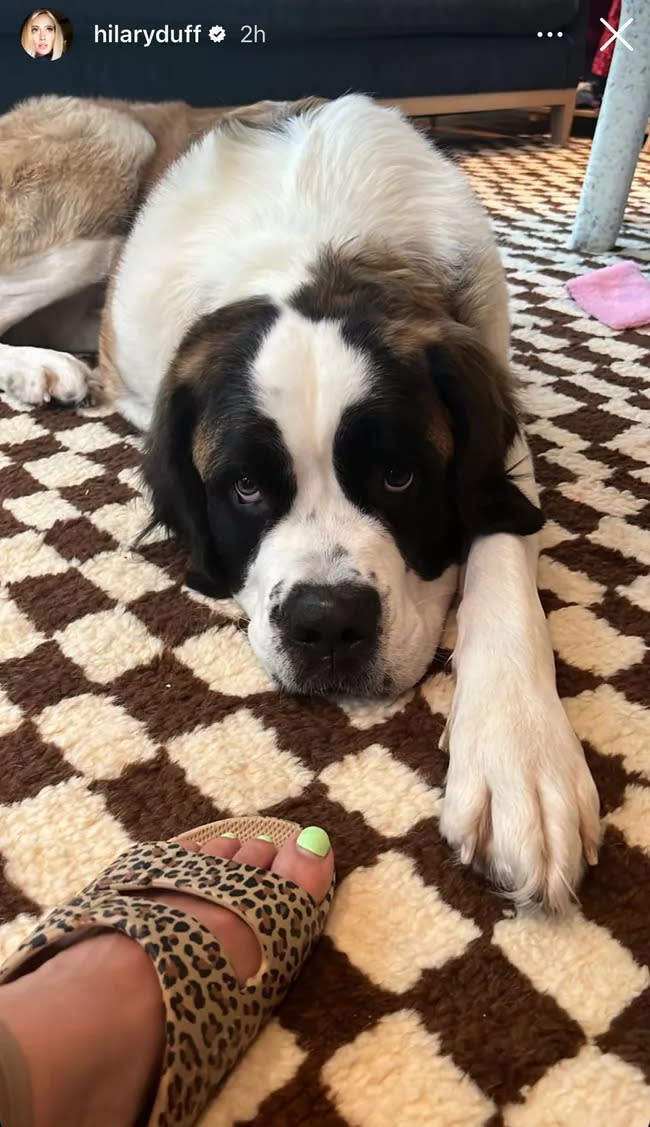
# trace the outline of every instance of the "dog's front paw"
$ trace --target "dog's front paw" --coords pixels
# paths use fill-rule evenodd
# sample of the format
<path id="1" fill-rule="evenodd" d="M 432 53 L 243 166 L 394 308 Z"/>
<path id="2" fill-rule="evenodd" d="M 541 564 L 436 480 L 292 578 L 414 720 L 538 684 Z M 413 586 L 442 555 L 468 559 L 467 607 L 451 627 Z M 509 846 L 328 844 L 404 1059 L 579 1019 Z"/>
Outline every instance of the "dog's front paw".
<path id="1" fill-rule="evenodd" d="M 461 863 L 473 863 L 518 904 L 542 902 L 549 911 L 562 912 L 569 906 L 582 875 L 585 861 L 596 864 L 600 839 L 599 798 L 581 746 L 571 728 L 554 686 L 543 691 L 532 682 L 514 686 L 505 675 L 500 687 L 487 702 L 478 685 L 459 685 L 447 731 L 450 761 L 440 826 L 441 833 L 458 852 Z"/>
<path id="2" fill-rule="evenodd" d="M 24 404 L 39 406 L 54 401 L 66 405 L 77 405 L 86 399 L 91 373 L 86 364 L 70 354 L 48 349 L 2 345 L 0 349 L 0 387 Z"/>

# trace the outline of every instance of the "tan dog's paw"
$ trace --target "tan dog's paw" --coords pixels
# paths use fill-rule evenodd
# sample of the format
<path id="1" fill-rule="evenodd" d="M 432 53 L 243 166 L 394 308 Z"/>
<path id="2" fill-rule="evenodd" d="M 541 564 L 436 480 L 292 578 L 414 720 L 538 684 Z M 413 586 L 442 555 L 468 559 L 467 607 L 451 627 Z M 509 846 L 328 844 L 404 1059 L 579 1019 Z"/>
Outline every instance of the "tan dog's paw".
<path id="1" fill-rule="evenodd" d="M 457 851 L 462 864 L 472 863 L 519 905 L 541 902 L 551 912 L 564 912 L 570 905 L 583 872 L 585 861 L 596 865 L 600 838 L 598 794 L 582 750 L 555 691 L 544 692 L 532 685 L 503 688 L 485 705 L 465 687 L 464 697 L 455 701 L 448 727 L 450 763 L 440 825 L 441 833 Z"/>
<path id="2" fill-rule="evenodd" d="M 14 347 L 5 345 L 0 347 L 0 389 L 5 390 L 21 402 L 29 405 L 38 406 L 54 401 L 67 405 L 79 404 L 86 399 L 91 379 L 91 371 L 85 363 L 70 354 L 47 349 L 28 347 Z"/>

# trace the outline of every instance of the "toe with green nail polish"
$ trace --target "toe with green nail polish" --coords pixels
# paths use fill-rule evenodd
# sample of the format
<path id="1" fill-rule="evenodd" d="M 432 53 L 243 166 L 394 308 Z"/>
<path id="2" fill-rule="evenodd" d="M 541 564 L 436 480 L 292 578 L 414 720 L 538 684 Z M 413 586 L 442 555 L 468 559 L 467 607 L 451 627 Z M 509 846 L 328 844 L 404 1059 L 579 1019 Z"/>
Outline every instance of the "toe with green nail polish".
<path id="1" fill-rule="evenodd" d="M 329 838 L 326 832 L 319 827 L 311 826 L 302 830 L 297 840 L 297 844 L 303 849 L 320 857 L 324 857 L 329 853 L 331 846 Z"/>

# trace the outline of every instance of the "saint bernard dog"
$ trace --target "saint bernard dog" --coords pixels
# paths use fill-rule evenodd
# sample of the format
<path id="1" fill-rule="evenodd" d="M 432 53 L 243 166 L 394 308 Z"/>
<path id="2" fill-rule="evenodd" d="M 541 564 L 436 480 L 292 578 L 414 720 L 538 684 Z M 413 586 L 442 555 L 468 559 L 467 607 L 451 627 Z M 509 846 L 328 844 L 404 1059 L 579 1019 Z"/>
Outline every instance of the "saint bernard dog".
<path id="1" fill-rule="evenodd" d="M 415 685 L 430 666 L 453 595 L 460 590 L 453 704 L 443 739 L 450 761 L 439 828 L 463 864 L 475 863 L 519 904 L 541 901 L 553 912 L 569 906 L 586 862 L 596 864 L 599 842 L 598 793 L 556 690 L 553 651 L 536 587 L 537 536 L 543 522 L 529 449 L 519 421 L 516 388 L 509 366 L 509 319 L 503 270 L 489 222 L 463 173 L 399 112 L 359 93 L 337 99 L 265 104 L 231 112 L 61 99 L 32 99 L 0 120 L 0 172 L 4 172 L 4 242 L 0 242 L 0 385 L 28 403 L 104 398 L 147 435 L 144 469 L 155 519 L 177 536 L 190 553 L 189 584 L 214 597 L 234 596 L 249 618 L 249 643 L 277 685 L 293 693 L 391 697 Z M 80 331 L 82 298 L 108 278 L 96 372 L 64 351 Z M 18 202 L 7 186 L 28 164 L 32 198 Z M 54 117 L 66 126 L 66 168 L 52 151 Z M 44 115 L 50 122 L 39 150 L 29 143 Z"/>

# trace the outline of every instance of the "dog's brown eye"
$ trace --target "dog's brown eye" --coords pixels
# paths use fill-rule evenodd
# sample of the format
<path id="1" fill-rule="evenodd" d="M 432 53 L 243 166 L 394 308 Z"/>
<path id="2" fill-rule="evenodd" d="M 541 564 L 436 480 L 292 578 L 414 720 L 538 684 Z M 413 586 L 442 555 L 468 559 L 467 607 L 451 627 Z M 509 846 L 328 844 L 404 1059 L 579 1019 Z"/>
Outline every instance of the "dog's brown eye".
<path id="1" fill-rule="evenodd" d="M 385 471 L 384 478 L 384 486 L 388 492 L 397 493 L 405 492 L 411 485 L 414 479 L 414 475 L 412 471 L 408 471 L 397 467 L 390 467 Z"/>
<path id="2" fill-rule="evenodd" d="M 235 483 L 235 491 L 239 499 L 243 503 L 255 503 L 261 501 L 262 495 L 255 482 L 247 476 L 241 476 Z"/>

